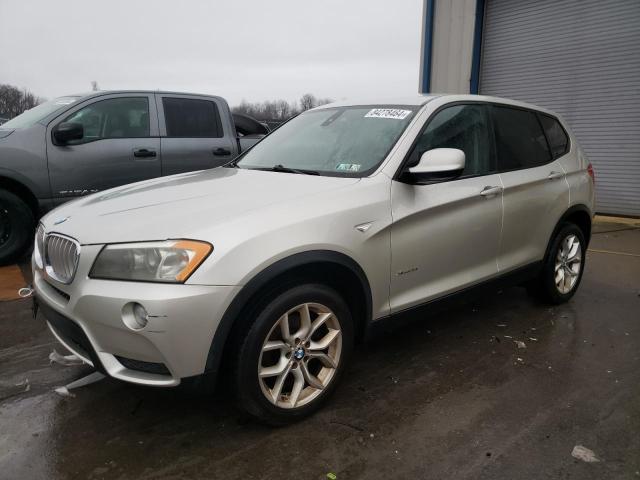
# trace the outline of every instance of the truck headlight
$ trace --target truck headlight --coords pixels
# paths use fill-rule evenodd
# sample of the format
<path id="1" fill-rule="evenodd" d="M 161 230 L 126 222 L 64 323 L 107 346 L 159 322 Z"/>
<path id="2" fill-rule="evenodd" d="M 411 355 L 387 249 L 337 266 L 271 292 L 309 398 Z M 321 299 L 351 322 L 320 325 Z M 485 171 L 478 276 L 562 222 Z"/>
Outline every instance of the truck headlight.
<path id="1" fill-rule="evenodd" d="M 190 240 L 170 240 L 168 241 L 121 244 L 113 244 L 105 246 L 99 254 L 89 274 L 91 278 L 170 283 L 184 283 L 213 250 L 213 246 L 206 242 Z"/>

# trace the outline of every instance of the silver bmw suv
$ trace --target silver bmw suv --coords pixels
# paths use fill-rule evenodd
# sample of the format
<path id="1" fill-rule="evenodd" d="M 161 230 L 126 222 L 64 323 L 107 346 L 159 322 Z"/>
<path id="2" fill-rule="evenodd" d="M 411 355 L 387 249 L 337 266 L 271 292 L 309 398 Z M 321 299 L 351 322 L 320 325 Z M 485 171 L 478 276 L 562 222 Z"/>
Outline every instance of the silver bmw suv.
<path id="1" fill-rule="evenodd" d="M 406 313 L 424 313 L 444 299 L 501 281 L 524 284 L 541 299 L 553 303 L 569 301 L 581 282 L 594 205 L 593 169 L 564 122 L 552 112 L 520 102 L 471 95 L 405 97 L 388 102 L 336 103 L 313 109 L 290 121 L 225 167 L 145 181 L 97 193 L 62 206 L 44 217 L 37 231 L 32 263 L 37 303 L 56 339 L 87 363 L 114 378 L 148 386 L 171 387 L 184 383 L 211 387 L 221 369 L 228 372 L 240 406 L 252 416 L 272 424 L 284 424 L 311 414 L 328 398 L 345 371 L 354 343 L 396 322 Z"/>

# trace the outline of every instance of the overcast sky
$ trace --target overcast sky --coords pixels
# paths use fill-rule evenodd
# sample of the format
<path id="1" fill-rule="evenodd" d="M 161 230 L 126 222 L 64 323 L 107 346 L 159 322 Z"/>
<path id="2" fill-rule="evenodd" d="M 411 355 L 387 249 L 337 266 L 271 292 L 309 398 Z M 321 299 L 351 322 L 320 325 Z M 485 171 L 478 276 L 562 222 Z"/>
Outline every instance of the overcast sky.
<path id="1" fill-rule="evenodd" d="M 208 0 L 111 0 L 104 2 L 89 0 L 0 0 L 0 82 L 28 88 L 36 94 L 47 98 L 90 90 L 90 82 L 96 79 L 101 89 L 159 89 L 218 94 L 237 105 L 243 98 L 252 101 L 281 98 L 292 100 L 307 92 L 335 99 L 373 95 L 391 96 L 417 93 L 422 0 Z"/>

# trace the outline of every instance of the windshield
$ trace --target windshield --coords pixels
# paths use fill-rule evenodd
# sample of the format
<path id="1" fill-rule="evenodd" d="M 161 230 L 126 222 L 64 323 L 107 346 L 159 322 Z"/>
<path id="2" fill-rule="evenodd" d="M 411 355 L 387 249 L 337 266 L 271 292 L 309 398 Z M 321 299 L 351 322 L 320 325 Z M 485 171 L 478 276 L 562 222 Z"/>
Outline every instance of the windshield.
<path id="1" fill-rule="evenodd" d="M 277 129 L 245 154 L 236 166 L 241 168 L 274 170 L 293 169 L 317 172 L 322 175 L 360 177 L 370 174 L 380 165 L 411 120 L 417 108 L 413 106 L 359 106 L 355 107 L 335 107 L 306 112 L 293 119 Z"/>
<path id="2" fill-rule="evenodd" d="M 0 126 L 1 129 L 17 129 L 30 127 L 50 114 L 78 100 L 81 97 L 71 96 L 61 97 L 46 102 L 26 111 L 5 123 Z"/>

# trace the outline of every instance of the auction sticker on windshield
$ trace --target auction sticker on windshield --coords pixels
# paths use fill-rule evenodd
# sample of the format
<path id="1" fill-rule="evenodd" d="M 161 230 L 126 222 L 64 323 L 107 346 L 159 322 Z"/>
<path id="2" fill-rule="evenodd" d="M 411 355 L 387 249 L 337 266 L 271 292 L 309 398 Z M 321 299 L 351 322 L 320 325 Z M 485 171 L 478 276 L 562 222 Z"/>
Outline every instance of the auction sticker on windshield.
<path id="1" fill-rule="evenodd" d="M 340 171 L 357 172 L 361 169 L 361 164 L 350 164 L 342 163 L 337 165 L 336 170 Z"/>
<path id="2" fill-rule="evenodd" d="M 412 113 L 411 110 L 395 109 L 385 109 L 377 108 L 369 111 L 365 116 L 365 118 L 377 118 L 396 119 L 401 120 L 405 118 Z"/>

